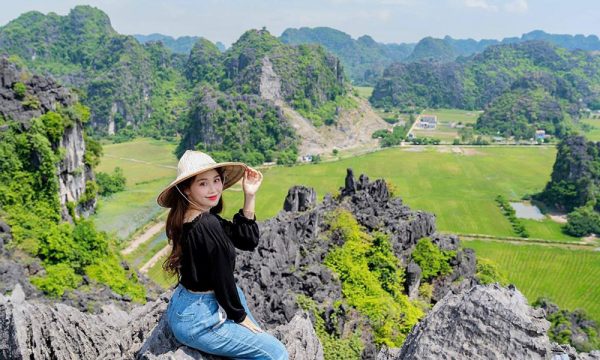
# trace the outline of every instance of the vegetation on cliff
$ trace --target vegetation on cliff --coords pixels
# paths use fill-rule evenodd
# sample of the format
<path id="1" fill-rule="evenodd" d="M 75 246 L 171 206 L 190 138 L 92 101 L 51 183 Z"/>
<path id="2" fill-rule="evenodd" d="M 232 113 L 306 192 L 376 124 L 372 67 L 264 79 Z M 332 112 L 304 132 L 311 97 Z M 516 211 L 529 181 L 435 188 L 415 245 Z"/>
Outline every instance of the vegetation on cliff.
<path id="1" fill-rule="evenodd" d="M 569 212 L 567 225 L 564 231 L 575 236 L 584 236 L 593 233 L 600 233 L 600 142 L 587 141 L 583 136 L 571 135 L 562 140 L 558 145 L 558 151 L 551 175 L 551 179 L 546 185 L 543 191 L 535 196 L 535 198 L 555 208 Z"/>
<path id="2" fill-rule="evenodd" d="M 30 278 L 31 283 L 50 296 L 59 298 L 66 291 L 81 287 L 85 283 L 92 286 L 97 283 L 108 285 L 115 292 L 138 301 L 145 301 L 145 290 L 137 280 L 135 273 L 123 268 L 114 241 L 105 233 L 97 231 L 93 222 L 76 216 L 75 207 L 95 201 L 97 189 L 96 182 L 88 180 L 78 203 L 68 202 L 66 206 L 75 222 L 71 223 L 63 221 L 59 190 L 58 166 L 67 154 L 65 148 L 60 146 L 65 131 L 89 120 L 89 110 L 76 103 L 66 108 L 56 103 L 56 111 L 51 111 L 25 122 L 1 118 L 0 145 L 0 216 L 11 228 L 13 240 L 5 246 L 21 255 L 21 261 L 28 263 L 40 262 L 43 269 Z M 95 166 L 102 151 L 98 143 L 92 141 L 84 156 L 86 166 Z"/>

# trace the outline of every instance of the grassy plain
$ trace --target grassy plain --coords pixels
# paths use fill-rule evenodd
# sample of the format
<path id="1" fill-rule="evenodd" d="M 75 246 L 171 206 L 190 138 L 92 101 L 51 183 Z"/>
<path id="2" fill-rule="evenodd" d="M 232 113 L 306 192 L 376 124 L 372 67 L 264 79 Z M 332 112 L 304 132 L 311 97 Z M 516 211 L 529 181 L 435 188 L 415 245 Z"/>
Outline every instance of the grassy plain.
<path id="1" fill-rule="evenodd" d="M 574 250 L 561 247 L 527 244 L 515 244 L 503 242 L 474 240 L 472 241 L 463 241 L 463 247 L 475 249 L 477 257 L 487 258 L 495 262 L 513 284 L 527 297 L 530 303 L 541 297 L 549 297 L 562 308 L 571 310 L 582 308 L 595 320 L 600 324 L 600 287 L 597 282 L 600 277 L 600 252 L 585 250 Z"/>
<path id="2" fill-rule="evenodd" d="M 374 89 L 373 87 L 353 86 L 353 88 L 357 93 L 359 97 L 363 98 L 368 100 L 372 94 Z"/>
<path id="3" fill-rule="evenodd" d="M 332 162 L 284 167 L 277 166 L 261 169 L 265 175 L 257 203 L 257 218 L 262 219 L 270 218 L 280 211 L 289 188 L 294 185 L 314 186 L 320 200 L 327 193 L 336 193 L 343 184 L 347 168 L 353 168 L 356 176 L 365 173 L 372 179 L 384 178 L 396 187 L 396 193 L 413 209 L 429 211 L 436 214 L 438 229 L 442 231 L 471 234 L 483 234 L 499 236 L 514 236 L 511 225 L 501 214 L 493 198 L 500 194 L 511 200 L 518 200 L 524 195 L 540 191 L 548 180 L 556 152 L 553 147 L 461 147 L 439 146 L 435 147 L 414 147 L 394 148 Z M 173 145 L 145 139 L 130 143 L 105 146 L 105 155 L 100 166 L 100 171 L 112 171 L 113 166 L 121 166 L 128 180 L 128 190 L 101 201 L 101 206 L 95 218 L 101 230 L 116 231 L 123 239 L 162 211 L 155 203 L 155 198 L 159 191 L 175 177 L 176 158 L 172 153 Z M 576 240 L 561 233 L 559 225 L 549 220 L 541 221 L 527 221 L 526 225 L 532 237 L 563 241 Z M 223 194 L 226 205 L 224 215 L 231 217 L 243 204 L 243 195 L 239 183 Z M 138 163 L 125 159 L 135 157 L 153 164 Z M 140 154 L 133 154 L 134 148 Z"/>

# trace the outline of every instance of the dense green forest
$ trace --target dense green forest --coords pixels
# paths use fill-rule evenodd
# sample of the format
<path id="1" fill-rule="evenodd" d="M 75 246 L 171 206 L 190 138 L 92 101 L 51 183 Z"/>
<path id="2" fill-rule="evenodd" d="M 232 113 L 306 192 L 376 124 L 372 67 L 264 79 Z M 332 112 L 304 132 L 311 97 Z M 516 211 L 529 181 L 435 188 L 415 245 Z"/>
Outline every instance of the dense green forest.
<path id="1" fill-rule="evenodd" d="M 280 110 L 268 102 L 256 95 L 252 94 L 234 96 L 205 86 L 199 88 L 191 103 L 191 107 L 186 115 L 187 123 L 182 139 L 177 148 L 176 153 L 179 158 L 187 149 L 207 150 L 216 161 L 242 161 L 252 165 L 259 165 L 266 161 L 277 161 L 283 164 L 290 164 L 295 162 L 297 157 L 297 142 L 293 130 L 286 122 Z"/>
<path id="2" fill-rule="evenodd" d="M 337 58 L 318 45 L 286 45 L 264 29 L 247 31 L 226 52 L 202 37 L 180 38 L 181 46 L 187 47 L 194 40 L 188 55 L 171 50 L 164 43 L 175 46 L 169 39 L 158 35 L 147 37 L 143 46 L 134 37 L 121 35 L 112 29 L 108 16 L 98 9 L 88 6 L 77 6 L 66 17 L 51 13 L 46 15 L 33 11 L 24 14 L 0 28 L 0 51 L 25 68 L 55 77 L 78 92 L 82 102 L 92 110 L 87 132 L 96 137 L 109 136 L 115 141 L 123 141 L 138 136 L 173 139 L 183 138 L 182 146 L 228 152 L 219 154 L 255 164 L 262 160 L 271 159 L 289 163 L 297 154 L 295 132 L 288 127 L 280 111 L 258 98 L 266 93 L 272 94 L 272 100 L 280 100 L 297 110 L 317 126 L 334 124 L 341 107 L 354 105 L 347 95 L 349 87 L 342 65 Z M 252 129 L 252 136 L 240 142 L 241 133 L 233 137 L 227 135 L 222 123 L 204 124 L 205 128 L 222 129 L 209 136 L 187 133 L 198 127 L 193 121 L 215 121 L 223 117 L 230 102 L 234 102 L 237 115 L 227 121 L 228 126 L 237 129 Z M 223 99 L 217 107 L 201 107 L 202 99 Z M 271 83 L 264 83 L 263 71 L 271 71 Z M 287 153 L 282 151 L 284 146 L 289 146 Z"/>

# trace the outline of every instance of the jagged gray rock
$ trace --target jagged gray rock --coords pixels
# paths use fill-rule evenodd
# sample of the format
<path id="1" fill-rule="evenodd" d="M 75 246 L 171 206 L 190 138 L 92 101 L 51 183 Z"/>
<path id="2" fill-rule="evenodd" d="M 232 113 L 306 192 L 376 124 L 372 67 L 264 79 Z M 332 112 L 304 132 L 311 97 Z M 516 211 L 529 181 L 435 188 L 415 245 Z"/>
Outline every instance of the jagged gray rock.
<path id="1" fill-rule="evenodd" d="M 164 293 L 157 300 L 133 309 L 129 314 L 112 305 L 104 307 L 101 315 L 85 314 L 74 308 L 60 303 L 52 305 L 27 301 L 21 287 L 17 284 L 10 297 L 0 296 L 0 359 L 98 359 L 203 359 L 207 360 L 222 359 L 187 347 L 177 342 L 167 325 L 164 314 L 170 297 L 170 292 Z M 307 314 L 297 313 L 290 323 L 274 328 L 274 334 L 280 338 L 290 353 L 290 359 L 323 359 L 323 350 Z"/>
<path id="2" fill-rule="evenodd" d="M 406 269 L 406 282 L 405 284 L 406 290 L 410 299 L 414 299 L 417 298 L 421 279 L 422 279 L 422 270 L 417 263 L 411 260 L 409 264 Z"/>
<path id="3" fill-rule="evenodd" d="M 543 310 L 530 307 L 525 298 L 517 289 L 511 286 L 506 288 L 493 284 L 488 286 L 478 285 L 458 294 L 450 293 L 434 306 L 432 310 L 410 333 L 401 349 L 385 349 L 379 353 L 378 360 L 404 359 L 546 359 L 557 358 L 568 353 L 568 347 L 563 348 L 551 343 L 546 333 L 550 325 L 545 319 Z M 571 353 L 571 358 L 588 359 L 600 358 L 600 351 L 589 354 L 581 354 Z"/>
<path id="4" fill-rule="evenodd" d="M 292 186 L 288 191 L 288 193 L 284 201 L 283 210 L 289 212 L 300 212 L 305 211 L 315 206 L 316 202 L 316 193 L 314 189 L 303 186 Z"/>

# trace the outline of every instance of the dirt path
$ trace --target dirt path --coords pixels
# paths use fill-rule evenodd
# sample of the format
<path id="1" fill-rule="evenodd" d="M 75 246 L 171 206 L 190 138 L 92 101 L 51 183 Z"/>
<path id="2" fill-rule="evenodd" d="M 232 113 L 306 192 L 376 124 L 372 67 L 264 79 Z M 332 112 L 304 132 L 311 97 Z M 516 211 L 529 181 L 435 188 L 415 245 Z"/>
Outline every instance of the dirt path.
<path id="1" fill-rule="evenodd" d="M 114 156 L 106 154 L 105 157 L 109 158 L 113 158 L 127 161 L 139 163 L 156 166 L 166 168 L 173 169 L 177 169 L 177 167 L 176 166 L 162 165 L 150 162 L 139 160 L 132 158 L 126 158 Z"/>
<path id="2" fill-rule="evenodd" d="M 517 238 L 494 236 L 485 235 L 469 234 L 456 234 L 461 239 L 488 241 L 498 241 L 505 242 L 513 244 L 522 245 L 538 245 L 545 246 L 558 247 L 568 249 L 583 249 L 593 251 L 591 250 L 597 251 L 597 249 L 594 249 L 595 244 L 591 243 L 583 242 L 558 242 L 546 241 L 542 239 L 525 239 L 521 240 Z"/>
<path id="3" fill-rule="evenodd" d="M 146 274 L 150 268 L 156 264 L 161 258 L 168 255 L 171 250 L 171 246 L 167 245 L 153 256 L 148 262 L 141 267 L 139 271 L 142 273 Z"/>
<path id="4" fill-rule="evenodd" d="M 130 254 L 142 244 L 146 242 L 156 234 L 158 233 L 164 228 L 165 224 L 164 222 L 160 222 L 155 224 L 143 233 L 136 238 L 129 244 L 127 248 L 124 249 L 120 252 L 124 255 Z"/>

